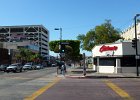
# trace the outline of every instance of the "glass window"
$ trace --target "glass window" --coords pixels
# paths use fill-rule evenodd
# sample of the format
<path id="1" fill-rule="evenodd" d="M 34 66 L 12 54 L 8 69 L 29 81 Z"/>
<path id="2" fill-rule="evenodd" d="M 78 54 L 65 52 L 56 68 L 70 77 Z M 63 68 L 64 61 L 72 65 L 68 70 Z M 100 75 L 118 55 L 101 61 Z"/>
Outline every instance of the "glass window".
<path id="1" fill-rule="evenodd" d="M 115 66 L 115 58 L 100 58 L 99 63 L 100 66 Z"/>

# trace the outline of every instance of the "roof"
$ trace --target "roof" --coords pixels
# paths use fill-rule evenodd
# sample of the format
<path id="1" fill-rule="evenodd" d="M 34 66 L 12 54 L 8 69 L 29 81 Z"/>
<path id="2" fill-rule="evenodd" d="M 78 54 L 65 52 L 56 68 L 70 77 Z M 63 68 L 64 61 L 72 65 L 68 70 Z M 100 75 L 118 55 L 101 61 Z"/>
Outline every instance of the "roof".
<path id="1" fill-rule="evenodd" d="M 42 25 L 16 25 L 12 26 L 0 26 L 0 28 L 17 28 L 30 27 L 41 27 L 47 31 L 48 32 L 49 32 L 48 29 L 47 29 Z"/>

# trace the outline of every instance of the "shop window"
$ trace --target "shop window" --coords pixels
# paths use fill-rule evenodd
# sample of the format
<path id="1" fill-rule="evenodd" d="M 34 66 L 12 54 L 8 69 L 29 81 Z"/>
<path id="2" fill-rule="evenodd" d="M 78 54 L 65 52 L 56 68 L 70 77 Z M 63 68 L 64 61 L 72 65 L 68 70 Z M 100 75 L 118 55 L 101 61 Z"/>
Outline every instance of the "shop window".
<path id="1" fill-rule="evenodd" d="M 115 59 L 111 58 L 100 58 L 99 65 L 102 66 L 115 66 Z"/>

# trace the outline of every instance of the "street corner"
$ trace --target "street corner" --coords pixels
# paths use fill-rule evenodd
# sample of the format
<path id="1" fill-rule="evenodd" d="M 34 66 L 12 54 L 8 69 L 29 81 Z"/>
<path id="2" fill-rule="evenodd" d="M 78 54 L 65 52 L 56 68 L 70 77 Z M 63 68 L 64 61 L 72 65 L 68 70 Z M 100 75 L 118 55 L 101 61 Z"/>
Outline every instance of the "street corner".
<path id="1" fill-rule="evenodd" d="M 61 75 L 56 75 L 56 77 L 61 79 L 65 79 L 67 77 L 65 75 L 59 74 Z"/>

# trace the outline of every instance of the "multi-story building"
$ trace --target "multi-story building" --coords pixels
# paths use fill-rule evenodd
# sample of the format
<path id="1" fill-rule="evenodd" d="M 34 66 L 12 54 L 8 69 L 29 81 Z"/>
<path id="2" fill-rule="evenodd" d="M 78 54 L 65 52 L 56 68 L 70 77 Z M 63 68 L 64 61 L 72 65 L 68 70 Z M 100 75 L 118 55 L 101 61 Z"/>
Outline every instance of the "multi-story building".
<path id="1" fill-rule="evenodd" d="M 23 25 L 19 26 L 0 26 L 0 42 L 17 42 L 15 43 L 29 41 L 29 43 L 33 44 L 39 47 L 39 53 L 43 56 L 49 55 L 49 31 L 42 25 Z"/>
<path id="2" fill-rule="evenodd" d="M 123 40 L 133 40 L 131 39 L 135 38 L 135 28 L 133 24 L 132 26 L 122 32 L 121 36 L 125 39 Z M 137 38 L 140 39 L 140 23 L 137 23 L 136 27 L 137 29 Z"/>

